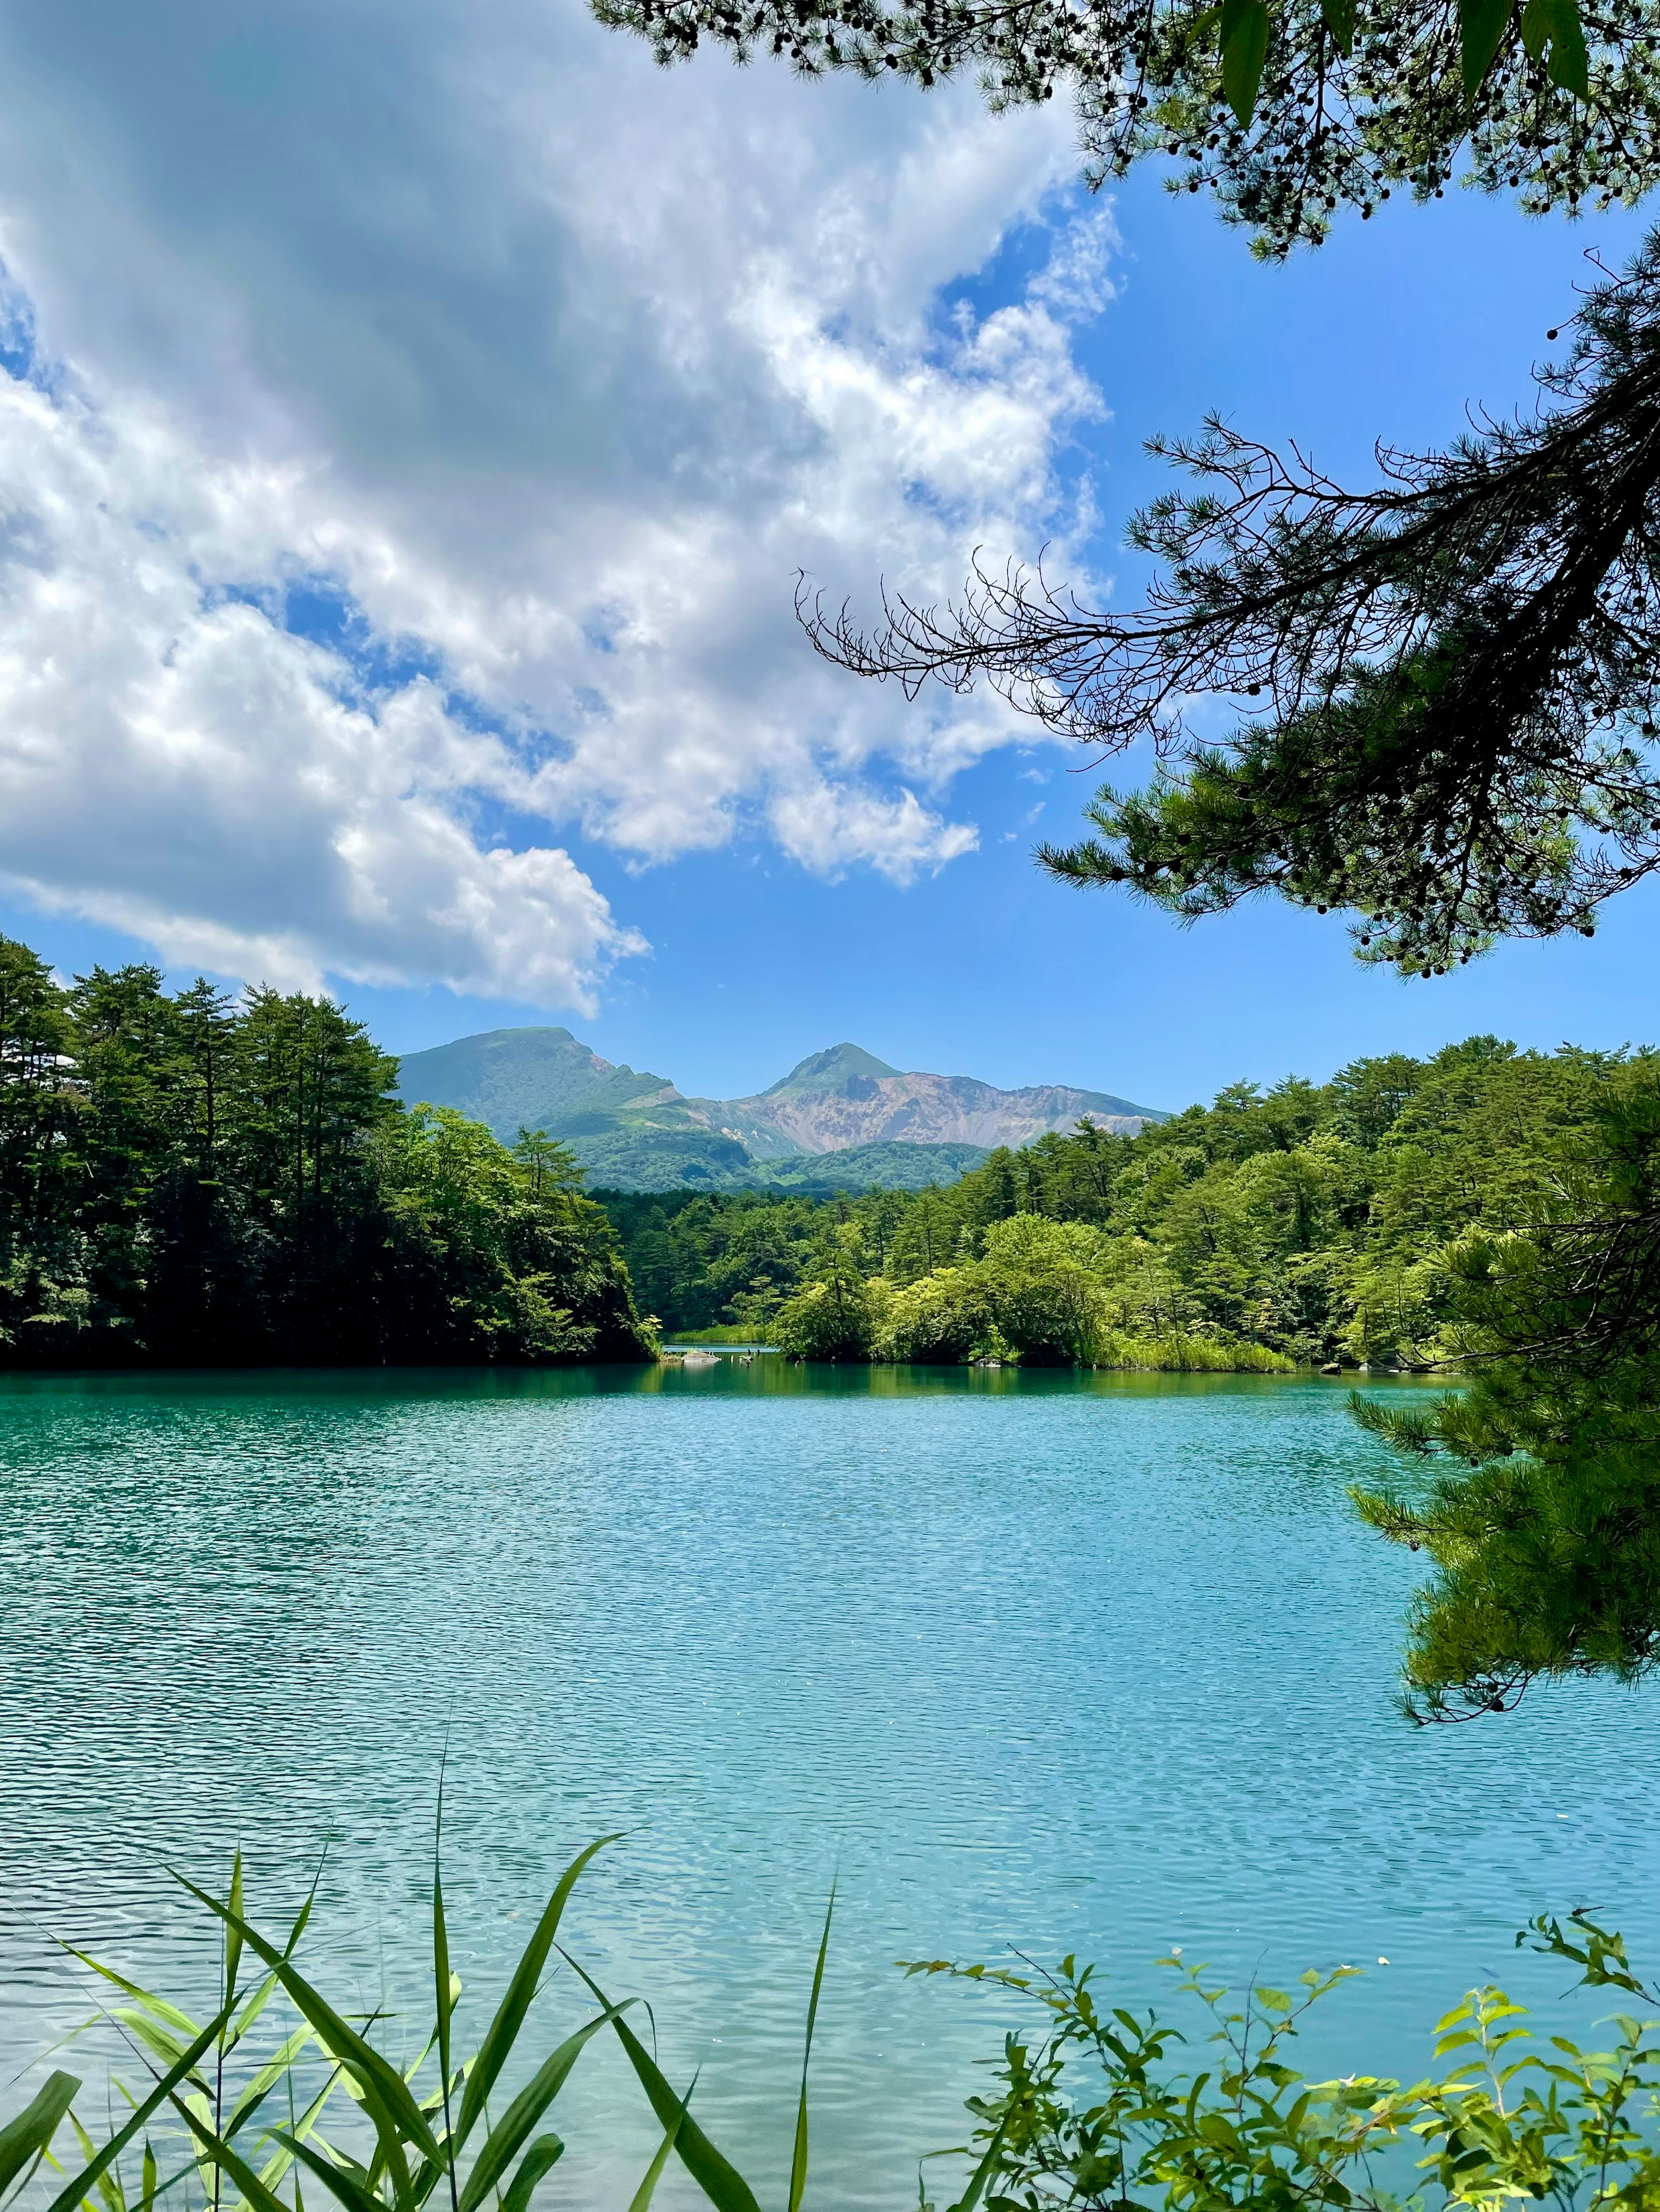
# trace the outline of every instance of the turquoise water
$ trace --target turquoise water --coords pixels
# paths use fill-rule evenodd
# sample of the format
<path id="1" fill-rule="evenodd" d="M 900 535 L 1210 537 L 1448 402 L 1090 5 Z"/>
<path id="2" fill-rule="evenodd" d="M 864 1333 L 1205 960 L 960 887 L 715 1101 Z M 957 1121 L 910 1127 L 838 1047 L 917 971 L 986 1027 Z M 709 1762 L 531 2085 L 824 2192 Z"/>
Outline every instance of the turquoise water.
<path id="1" fill-rule="evenodd" d="M 1159 1985 L 1152 1958 L 1175 1942 L 1233 1972 L 1366 1964 L 1307 2045 L 1310 2067 L 1420 2068 L 1428 2023 L 1468 1980 L 1494 1973 L 1542 1995 L 1560 1979 L 1510 1948 L 1520 1920 L 1538 1909 L 1600 1905 L 1660 1964 L 1655 1820 L 1660 1701 L 1597 1685 L 1534 1695 L 1502 1722 L 1414 1731 L 1392 1706 L 1400 1620 L 1418 1565 L 1353 1522 L 1342 1492 L 1383 1465 L 1324 1380 L 909 1370 L 805 1374 L 769 1359 L 687 1372 L 10 1379 L 0 1383 L 0 1943 L 6 1978 L 5 2079 L 87 2007 L 48 1938 L 56 1932 L 186 1991 L 211 1972 L 204 1929 L 169 1891 L 167 1863 L 211 1878 L 240 1838 L 256 1904 L 292 1908 L 328 1845 L 311 1963 L 356 2000 L 420 2007 L 423 1893 L 440 1744 L 450 1732 L 446 1885 L 468 1987 L 491 1992 L 561 1865 L 593 1835 L 628 1831 L 583 1882 L 567 1929 L 600 1978 L 652 1996 L 664 2059 L 735 2159 L 778 2194 L 813 1945 L 832 1875 L 842 1894 L 814 2078 L 818 2204 L 914 2204 L 917 2153 L 958 2138 L 959 2106 L 1006 2017 L 986 1992 L 901 1979 L 898 1957 L 1093 1954 L 1137 2000 Z M 626 2204 L 652 2142 L 611 2052 L 581 2069 L 549 2205 Z M 579 2015 L 574 1991 L 553 1990 L 550 2021 Z"/>

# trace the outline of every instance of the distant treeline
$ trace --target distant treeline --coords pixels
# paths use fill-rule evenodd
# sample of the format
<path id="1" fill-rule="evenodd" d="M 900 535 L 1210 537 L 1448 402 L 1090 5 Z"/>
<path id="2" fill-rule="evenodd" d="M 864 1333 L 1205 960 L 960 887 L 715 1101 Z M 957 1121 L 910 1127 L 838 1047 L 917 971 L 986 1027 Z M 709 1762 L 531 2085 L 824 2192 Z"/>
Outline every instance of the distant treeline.
<path id="1" fill-rule="evenodd" d="M 331 1002 L 259 988 L 234 1001 L 204 981 L 171 995 L 152 966 L 100 969 L 62 988 L 27 946 L 0 938 L 0 1364 L 38 1366 L 300 1363 L 357 1364 L 648 1358 L 654 1348 L 637 1321 L 619 1250 L 605 1213 L 577 1192 L 570 1157 L 544 1137 L 508 1150 L 483 1128 L 448 1110 L 405 1109 L 391 1096 L 398 1066 Z"/>
<path id="2" fill-rule="evenodd" d="M 1397 1054 L 1355 1061 L 1323 1086 L 1292 1078 L 1265 1092 L 1246 1084 L 1131 1138 L 1087 1127 L 992 1158 L 948 1188 L 831 1199 L 599 1194 L 621 1237 L 639 1301 L 672 1331 L 733 1322 L 812 1351 L 826 1285 L 851 1323 L 844 1356 L 1068 1358 L 1098 1348 L 1108 1363 L 1142 1364 L 1135 1346 L 1206 1346 L 1254 1347 L 1303 1363 L 1411 1364 L 1428 1355 L 1450 1309 L 1444 1247 L 1475 1223 L 1511 1226 L 1548 1192 L 1622 1062 L 1575 1048 L 1539 1055 L 1482 1036 L 1420 1060 Z M 1068 1226 L 1067 1237 L 1045 1237 L 1037 1221 Z"/>
<path id="3" fill-rule="evenodd" d="M 1501 1230 L 1529 1219 L 1579 1152 L 1627 1063 L 1573 1048 L 1543 1056 L 1479 1036 L 1420 1061 L 1400 1054 L 1356 1061 L 1323 1086 L 1291 1079 L 1265 1093 L 1245 1085 L 1130 1139 L 1084 1126 L 989 1159 L 950 1187 L 825 1198 L 757 1193 L 581 1195 L 570 1155 L 542 1134 L 508 1147 L 453 1111 L 399 1105 L 396 1064 L 331 1001 L 259 988 L 233 1000 L 204 981 L 169 994 L 155 967 L 99 969 L 62 987 L 28 947 L 0 938 L 0 1364 L 526 1362 L 650 1358 L 653 1315 L 671 1332 L 733 1324 L 811 1357 L 945 1360 L 984 1357 L 1132 1365 L 1413 1364 L 1433 1354 L 1453 1305 L 1445 1249 L 1475 1224 Z"/>

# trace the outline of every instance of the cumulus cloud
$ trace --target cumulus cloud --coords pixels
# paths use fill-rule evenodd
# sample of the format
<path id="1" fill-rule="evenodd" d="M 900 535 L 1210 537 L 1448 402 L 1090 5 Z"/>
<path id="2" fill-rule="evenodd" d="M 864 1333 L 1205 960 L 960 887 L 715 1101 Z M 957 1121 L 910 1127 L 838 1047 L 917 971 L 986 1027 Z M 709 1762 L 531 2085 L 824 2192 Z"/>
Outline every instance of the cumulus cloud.
<path id="1" fill-rule="evenodd" d="M 452 0 L 158 2 L 142 21 L 107 0 L 60 12 L 0 0 L 0 242 L 54 367 L 0 381 L 0 869 L 35 898 L 131 929 L 177 963 L 299 983 L 436 980 L 459 990 L 587 1007 L 611 963 L 643 948 L 570 853 L 585 839 L 643 866 L 751 834 L 822 874 L 866 865 L 901 883 L 973 848 L 975 826 L 951 817 L 950 779 L 1016 732 L 995 701 L 921 709 L 815 662 L 792 617 L 797 565 L 838 594 L 886 573 L 922 590 L 951 588 L 976 543 L 1021 550 L 1080 526 L 1058 460 L 1101 402 L 1073 358 L 1072 322 L 1105 296 L 1115 237 L 1098 207 L 1058 228 L 1046 270 L 991 313 L 945 312 L 941 294 L 991 262 L 1012 222 L 1038 219 L 1074 162 L 1067 125 L 1048 111 L 993 119 L 968 90 L 927 100 L 706 65 L 667 76 L 577 12 L 507 0 L 484 17 Z M 15 301 L 0 338 L 17 362 L 28 318 Z"/>

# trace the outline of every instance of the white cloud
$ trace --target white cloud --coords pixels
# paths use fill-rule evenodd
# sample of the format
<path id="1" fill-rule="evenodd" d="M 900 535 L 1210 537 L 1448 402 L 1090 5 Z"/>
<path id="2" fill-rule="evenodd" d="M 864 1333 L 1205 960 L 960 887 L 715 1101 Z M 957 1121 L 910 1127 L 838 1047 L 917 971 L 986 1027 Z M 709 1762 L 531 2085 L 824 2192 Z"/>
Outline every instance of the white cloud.
<path id="1" fill-rule="evenodd" d="M 920 804 L 912 791 L 902 789 L 896 799 L 885 799 L 870 792 L 819 781 L 775 795 L 769 808 L 771 823 L 781 848 L 805 866 L 824 873 L 833 873 L 854 853 L 895 882 L 908 882 L 921 871 L 933 872 L 978 845 L 977 831 L 969 824 L 947 823 Z"/>
<path id="2" fill-rule="evenodd" d="M 752 832 L 826 875 L 863 864 L 901 882 L 973 848 L 974 826 L 949 817 L 949 779 L 1018 732 L 994 700 L 919 708 L 816 662 L 792 618 L 797 564 L 838 595 L 887 574 L 927 592 L 951 589 L 976 543 L 1027 550 L 1076 520 L 1056 482 L 1063 443 L 1100 405 L 1073 359 L 1069 320 L 1106 294 L 1114 235 L 1104 210 L 1076 219 L 1023 297 L 982 317 L 940 313 L 940 288 L 977 271 L 1073 167 L 1068 125 L 1051 112 L 988 118 L 970 88 L 927 98 L 706 64 L 665 76 L 635 45 L 532 0 L 481 13 L 451 0 L 158 1 L 143 21 L 103 0 L 72 14 L 0 0 L 0 242 L 64 370 L 52 390 L 0 385 L 0 870 L 38 899 L 134 930 L 173 961 L 290 981 L 439 980 L 459 990 L 585 1006 L 614 960 L 642 948 L 563 846 L 581 836 L 644 864 Z M 283 628 L 285 593 L 322 578 L 356 611 L 349 636 L 319 645 Z"/>

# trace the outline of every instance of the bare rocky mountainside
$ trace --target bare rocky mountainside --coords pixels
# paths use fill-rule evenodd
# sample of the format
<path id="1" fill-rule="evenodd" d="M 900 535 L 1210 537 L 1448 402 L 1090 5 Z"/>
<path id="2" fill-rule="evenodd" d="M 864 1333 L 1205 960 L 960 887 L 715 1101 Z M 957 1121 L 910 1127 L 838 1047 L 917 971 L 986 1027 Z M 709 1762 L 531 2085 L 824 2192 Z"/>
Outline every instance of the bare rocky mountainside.
<path id="1" fill-rule="evenodd" d="M 1129 1134 L 1162 1114 L 1110 1094 L 1056 1085 L 1004 1091 L 975 1078 L 900 1072 L 849 1042 L 811 1055 L 763 1093 L 726 1102 L 684 1095 L 664 1077 L 605 1061 L 561 1027 L 497 1030 L 404 1057 L 399 1086 L 405 1100 L 454 1107 L 512 1141 L 521 1127 L 544 1130 L 567 1143 L 587 1169 L 589 1186 L 643 1190 L 693 1188 L 914 1188 L 952 1179 L 999 1146 L 1019 1146 L 1049 1132 L 1066 1133 L 1082 1118 Z"/>
<path id="2" fill-rule="evenodd" d="M 850 1043 L 812 1055 L 759 1097 L 724 1103 L 691 1100 L 740 1135 L 752 1127 L 757 1139 L 772 1133 L 801 1153 L 820 1154 L 878 1142 L 1018 1146 L 1049 1131 L 1067 1132 L 1085 1116 L 1116 1132 L 1134 1133 L 1148 1116 L 1146 1109 L 1108 1094 L 1053 1085 L 1003 1091 L 976 1079 L 897 1071 Z"/>

